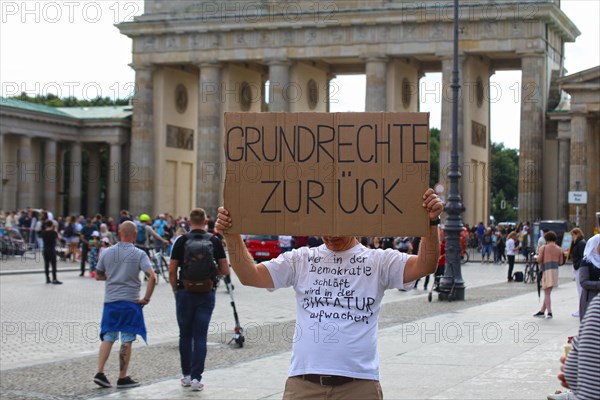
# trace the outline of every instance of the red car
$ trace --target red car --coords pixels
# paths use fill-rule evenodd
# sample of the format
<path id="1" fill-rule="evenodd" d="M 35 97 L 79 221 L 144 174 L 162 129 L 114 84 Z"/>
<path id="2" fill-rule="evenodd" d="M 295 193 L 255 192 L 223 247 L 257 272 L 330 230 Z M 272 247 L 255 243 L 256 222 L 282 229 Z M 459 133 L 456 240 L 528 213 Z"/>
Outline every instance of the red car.
<path id="1" fill-rule="evenodd" d="M 281 252 L 279 244 L 278 236 L 264 235 L 250 235 L 246 238 L 245 243 L 252 257 L 256 260 L 269 260 L 272 258 L 276 258 Z"/>

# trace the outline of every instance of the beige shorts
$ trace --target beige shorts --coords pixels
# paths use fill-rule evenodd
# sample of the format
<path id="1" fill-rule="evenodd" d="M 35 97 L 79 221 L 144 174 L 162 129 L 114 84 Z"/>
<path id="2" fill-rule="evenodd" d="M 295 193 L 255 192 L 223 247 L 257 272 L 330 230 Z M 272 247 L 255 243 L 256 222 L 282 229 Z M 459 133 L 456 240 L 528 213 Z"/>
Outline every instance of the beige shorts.
<path id="1" fill-rule="evenodd" d="M 316 400 L 320 399 L 337 400 L 379 400 L 383 399 L 383 393 L 379 381 L 369 380 L 358 380 L 337 386 L 321 386 L 320 384 L 307 381 L 297 377 L 289 377 L 286 382 L 283 400 Z"/>

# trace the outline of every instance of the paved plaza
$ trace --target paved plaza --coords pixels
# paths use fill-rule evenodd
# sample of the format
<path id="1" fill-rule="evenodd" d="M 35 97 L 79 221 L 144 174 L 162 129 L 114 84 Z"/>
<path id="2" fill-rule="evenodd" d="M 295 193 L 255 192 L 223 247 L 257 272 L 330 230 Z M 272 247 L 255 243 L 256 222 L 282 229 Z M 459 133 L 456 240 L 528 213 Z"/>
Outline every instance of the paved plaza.
<path id="1" fill-rule="evenodd" d="M 293 293 L 291 289 L 269 292 L 239 285 L 234 278 L 236 302 L 241 321 L 246 329 L 247 344 L 242 349 L 226 344 L 231 337 L 234 324 L 229 295 L 220 287 L 210 330 L 205 390 L 199 394 L 183 390 L 178 385 L 177 329 L 174 300 L 170 287 L 161 281 L 145 311 L 149 344 L 135 343 L 130 374 L 142 382 L 142 387 L 125 391 L 97 388 L 91 379 L 95 371 L 99 340 L 97 336 L 102 307 L 104 284 L 87 277 L 78 277 L 77 264 L 59 262 L 59 277 L 65 284 L 58 286 L 45 284 L 43 274 L 7 274 L 12 271 L 42 270 L 42 265 L 34 260 L 5 259 L 0 266 L 1 333 L 0 396 L 12 399 L 146 398 L 154 399 L 196 397 L 208 399 L 234 399 L 281 398 L 290 356 L 294 324 Z M 428 302 L 420 281 L 418 290 L 403 292 L 393 290 L 386 292 L 380 320 L 381 383 L 387 399 L 541 399 L 559 387 L 556 377 L 559 358 L 567 336 L 577 333 L 578 319 L 569 316 L 577 307 L 576 291 L 568 266 L 561 268 L 561 284 L 553 295 L 554 320 L 539 320 L 531 317 L 540 305 L 534 285 L 505 282 L 506 264 L 497 265 L 473 262 L 462 266 L 467 288 L 465 302 Z M 114 380 L 117 372 L 117 357 L 113 352 L 107 368 L 107 375 Z"/>

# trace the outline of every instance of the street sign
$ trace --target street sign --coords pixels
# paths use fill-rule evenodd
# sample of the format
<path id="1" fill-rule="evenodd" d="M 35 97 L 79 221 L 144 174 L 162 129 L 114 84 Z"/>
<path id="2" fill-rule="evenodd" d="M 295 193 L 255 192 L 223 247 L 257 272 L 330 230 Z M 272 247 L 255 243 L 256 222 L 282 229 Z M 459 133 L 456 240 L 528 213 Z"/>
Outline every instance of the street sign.
<path id="1" fill-rule="evenodd" d="M 587 204 L 587 191 L 569 191 L 568 194 L 568 203 L 571 204 Z"/>

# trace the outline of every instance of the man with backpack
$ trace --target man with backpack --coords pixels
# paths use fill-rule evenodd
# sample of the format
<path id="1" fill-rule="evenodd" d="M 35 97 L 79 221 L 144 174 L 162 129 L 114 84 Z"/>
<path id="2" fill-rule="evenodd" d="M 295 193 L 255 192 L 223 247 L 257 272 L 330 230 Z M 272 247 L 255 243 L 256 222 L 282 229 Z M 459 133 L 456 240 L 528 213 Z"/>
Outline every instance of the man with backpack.
<path id="1" fill-rule="evenodd" d="M 185 387 L 190 387 L 194 391 L 202 390 L 205 384 L 201 383 L 207 350 L 207 341 L 208 329 L 215 303 L 215 291 L 219 276 L 229 275 L 229 267 L 221 240 L 217 237 L 205 231 L 207 220 L 205 211 L 199 207 L 191 211 L 189 221 L 191 230 L 177 239 L 173 245 L 169 269 L 169 278 L 176 300 L 177 319 L 180 331 L 179 348 L 182 373 L 181 384 Z"/>

